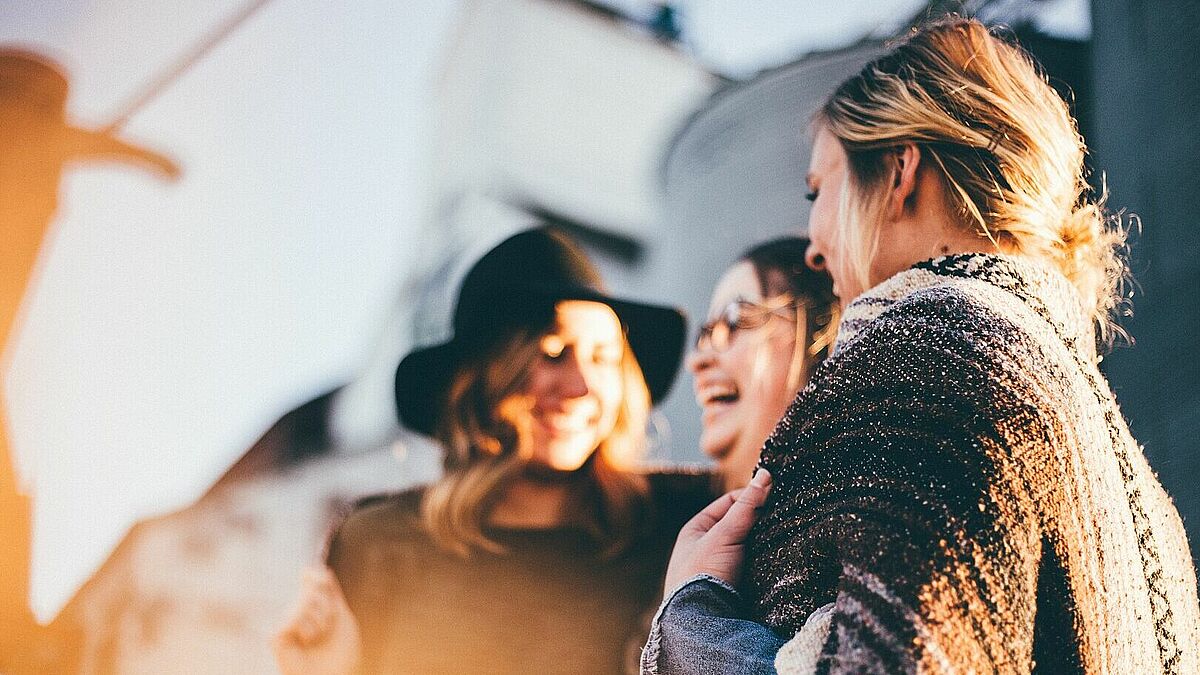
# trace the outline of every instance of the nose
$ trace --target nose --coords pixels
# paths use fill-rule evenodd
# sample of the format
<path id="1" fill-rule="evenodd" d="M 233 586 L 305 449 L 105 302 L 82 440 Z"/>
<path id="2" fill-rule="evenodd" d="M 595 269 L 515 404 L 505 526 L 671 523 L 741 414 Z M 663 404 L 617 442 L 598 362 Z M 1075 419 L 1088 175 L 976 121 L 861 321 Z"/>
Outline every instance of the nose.
<path id="1" fill-rule="evenodd" d="M 692 349 L 687 355 L 685 363 L 686 367 L 693 375 L 698 374 L 703 371 L 712 366 L 715 360 L 715 353 L 710 346 L 702 349 L 697 347 Z"/>
<path id="2" fill-rule="evenodd" d="M 817 249 L 814 243 L 810 242 L 805 254 L 805 261 L 808 267 L 818 272 L 822 272 L 826 271 L 826 261 L 824 256 Z"/>
<path id="3" fill-rule="evenodd" d="M 568 399 L 585 397 L 591 391 L 584 365 L 580 363 L 579 358 L 568 358 L 563 360 L 558 372 L 558 387 L 560 395 L 564 398 Z"/>

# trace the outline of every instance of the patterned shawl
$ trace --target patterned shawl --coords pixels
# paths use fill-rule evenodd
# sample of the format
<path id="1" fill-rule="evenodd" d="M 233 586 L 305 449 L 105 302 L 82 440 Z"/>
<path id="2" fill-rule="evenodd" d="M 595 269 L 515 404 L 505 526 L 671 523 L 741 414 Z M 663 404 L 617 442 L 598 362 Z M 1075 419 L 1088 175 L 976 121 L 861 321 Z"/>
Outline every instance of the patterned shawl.
<path id="1" fill-rule="evenodd" d="M 1181 519 L 1134 440 L 1097 365 L 1092 328 L 1072 286 L 1060 275 L 1022 258 L 969 254 L 922 262 L 861 295 L 847 308 L 834 354 L 820 367 L 767 442 L 761 461 L 776 477 L 766 512 L 751 535 L 749 585 L 762 619 L 780 634 L 795 634 L 815 608 L 833 602 L 832 625 L 817 672 L 984 672 L 1200 673 L 1200 620 L 1195 573 Z"/>

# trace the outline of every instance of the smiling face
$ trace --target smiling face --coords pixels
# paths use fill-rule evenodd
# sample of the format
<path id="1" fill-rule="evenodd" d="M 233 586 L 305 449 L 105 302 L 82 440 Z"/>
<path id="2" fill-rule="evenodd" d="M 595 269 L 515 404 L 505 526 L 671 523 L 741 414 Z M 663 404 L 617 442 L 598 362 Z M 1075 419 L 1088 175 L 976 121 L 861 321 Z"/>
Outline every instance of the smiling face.
<path id="1" fill-rule="evenodd" d="M 839 211 L 843 190 L 849 189 L 849 167 L 847 155 L 840 142 L 824 125 L 818 125 L 807 177 L 808 199 L 813 203 L 810 212 L 808 235 L 811 241 L 806 257 L 809 266 L 818 271 L 825 271 L 832 277 L 834 294 L 845 304 L 866 290 L 855 272 L 841 227 Z"/>
<path id="2" fill-rule="evenodd" d="M 788 378 L 793 369 L 797 333 L 793 311 L 789 309 L 776 312 L 757 328 L 740 329 L 734 332 L 726 349 L 717 352 L 707 341 L 688 355 L 687 366 L 693 375 L 696 399 L 703 411 L 701 441 L 701 449 L 716 461 L 728 490 L 745 484 L 749 479 L 762 445 L 804 382 L 789 387 Z M 710 305 L 709 317 L 717 316 L 732 302 L 743 300 L 759 305 L 767 304 L 780 305 L 780 297 L 764 298 L 758 276 L 752 263 L 742 261 L 730 268 L 716 285 Z"/>
<path id="3" fill-rule="evenodd" d="M 611 308 L 601 303 L 585 301 L 564 301 L 557 304 L 555 325 L 540 340 L 541 349 L 530 365 L 527 385 L 522 396 L 530 415 L 531 462 L 559 471 L 572 471 L 581 467 L 598 447 L 613 431 L 622 402 L 624 388 L 622 370 L 625 342 L 620 322 Z"/>

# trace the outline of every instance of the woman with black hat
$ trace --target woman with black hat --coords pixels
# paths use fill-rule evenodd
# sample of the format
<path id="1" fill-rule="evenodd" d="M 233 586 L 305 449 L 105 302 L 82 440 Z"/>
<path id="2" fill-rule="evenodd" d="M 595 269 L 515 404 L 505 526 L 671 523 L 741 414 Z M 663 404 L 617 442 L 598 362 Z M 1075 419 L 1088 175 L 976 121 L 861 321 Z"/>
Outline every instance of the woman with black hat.
<path id="1" fill-rule="evenodd" d="M 686 327 L 678 310 L 615 299 L 605 293 L 597 272 L 579 249 L 552 230 L 536 229 L 506 239 L 476 263 L 463 282 L 454 315 L 454 337 L 448 343 L 410 353 L 397 370 L 396 395 L 400 417 L 407 426 L 438 438 L 445 450 L 445 476 L 431 486 L 362 501 L 331 538 L 327 570 L 310 573 L 300 609 L 276 641 L 276 652 L 283 672 L 346 672 L 356 667 L 365 672 L 619 672 L 632 664 L 678 528 L 713 497 L 707 475 L 637 472 L 649 408 L 666 394 L 679 364 Z"/>

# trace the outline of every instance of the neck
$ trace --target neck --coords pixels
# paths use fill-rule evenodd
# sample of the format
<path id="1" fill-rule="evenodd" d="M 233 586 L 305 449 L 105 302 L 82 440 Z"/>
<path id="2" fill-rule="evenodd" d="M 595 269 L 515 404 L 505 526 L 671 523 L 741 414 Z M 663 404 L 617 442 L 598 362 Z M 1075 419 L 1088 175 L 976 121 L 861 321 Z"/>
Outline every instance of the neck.
<path id="1" fill-rule="evenodd" d="M 977 253 L 985 253 L 992 254 L 1000 252 L 992 240 L 981 234 L 971 231 L 965 231 L 957 227 L 952 227 L 944 230 L 945 234 L 936 247 L 935 251 L 924 259 L 942 256 Z"/>
<path id="2" fill-rule="evenodd" d="M 874 285 L 923 261 L 943 256 L 973 253 L 997 253 L 998 249 L 988 237 L 945 219 L 929 218 L 923 221 L 913 220 L 898 224 L 893 231 L 894 235 L 886 244 L 887 248 L 881 250 L 873 264 L 872 279 Z"/>
<path id="3" fill-rule="evenodd" d="M 548 480 L 541 476 L 522 476 L 507 488 L 497 504 L 490 513 L 488 521 L 490 525 L 502 527 L 536 529 L 557 527 L 567 523 L 571 517 L 570 508 L 571 498 L 574 491 L 574 480 Z"/>
<path id="4" fill-rule="evenodd" d="M 995 243 L 982 233 L 978 223 L 966 222 L 947 205 L 945 189 L 938 174 L 927 168 L 918 171 L 916 188 L 903 209 L 894 214 L 894 219 L 885 224 L 885 236 L 880 242 L 879 255 L 885 268 L 876 279 L 876 283 L 925 260 L 942 256 L 970 253 L 998 253 Z"/>

